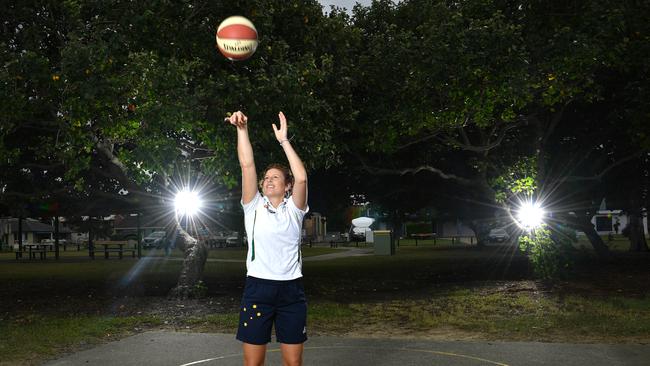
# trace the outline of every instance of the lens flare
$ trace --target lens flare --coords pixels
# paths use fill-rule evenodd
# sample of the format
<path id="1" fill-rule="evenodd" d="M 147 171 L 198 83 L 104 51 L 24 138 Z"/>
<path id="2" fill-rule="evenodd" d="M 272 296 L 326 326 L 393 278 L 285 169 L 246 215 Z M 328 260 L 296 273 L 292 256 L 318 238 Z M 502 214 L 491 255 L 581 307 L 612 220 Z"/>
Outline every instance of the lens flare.
<path id="1" fill-rule="evenodd" d="M 202 202 L 197 192 L 193 191 L 186 190 L 182 190 L 176 194 L 174 202 L 176 213 L 180 216 L 186 216 L 191 217 L 197 214 L 202 206 Z"/>
<path id="2" fill-rule="evenodd" d="M 517 220 L 519 225 L 523 228 L 527 230 L 534 229 L 542 225 L 545 214 L 545 210 L 540 207 L 539 203 L 527 202 L 521 205 L 517 213 Z"/>

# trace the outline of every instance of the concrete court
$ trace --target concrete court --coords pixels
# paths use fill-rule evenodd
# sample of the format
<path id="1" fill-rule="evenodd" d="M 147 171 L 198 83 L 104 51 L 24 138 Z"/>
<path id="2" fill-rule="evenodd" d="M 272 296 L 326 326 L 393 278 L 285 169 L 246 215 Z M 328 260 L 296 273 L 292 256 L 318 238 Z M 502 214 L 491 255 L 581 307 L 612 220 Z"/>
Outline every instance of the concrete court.
<path id="1" fill-rule="evenodd" d="M 650 345 L 561 344 L 557 343 L 513 342 L 458 342 L 397 339 L 371 339 L 328 337 L 311 337 L 305 345 L 304 365 L 333 365 L 337 366 L 360 365 L 382 366 L 387 365 L 448 365 L 452 366 L 489 365 L 516 365 L 617 366 L 650 366 Z M 216 334 L 151 331 L 69 355 L 45 364 L 48 365 L 106 365 L 110 366 L 149 365 L 188 366 L 242 365 L 241 344 L 230 334 Z M 267 353 L 266 365 L 281 365 L 281 356 L 278 343 L 270 343 Z"/>

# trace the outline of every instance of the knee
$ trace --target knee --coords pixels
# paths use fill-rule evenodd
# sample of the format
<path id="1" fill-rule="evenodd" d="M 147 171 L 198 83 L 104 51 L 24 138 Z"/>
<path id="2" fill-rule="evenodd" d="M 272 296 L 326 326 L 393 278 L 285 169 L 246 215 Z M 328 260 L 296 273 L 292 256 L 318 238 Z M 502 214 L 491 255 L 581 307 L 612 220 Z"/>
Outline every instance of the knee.
<path id="1" fill-rule="evenodd" d="M 302 352 L 297 352 L 293 350 L 292 351 L 294 352 L 283 352 L 282 356 L 283 360 L 283 366 L 301 366 L 302 364 Z"/>
<path id="2" fill-rule="evenodd" d="M 296 358 L 291 358 L 283 357 L 283 366 L 302 366 L 302 359 L 298 357 Z"/>
<path id="3" fill-rule="evenodd" d="M 244 366 L 264 366 L 264 357 L 247 357 L 245 354 L 244 359 Z"/>
<path id="4" fill-rule="evenodd" d="M 244 346 L 244 366 L 263 366 L 265 361 L 265 356 L 266 352 L 265 347 L 248 347 Z"/>

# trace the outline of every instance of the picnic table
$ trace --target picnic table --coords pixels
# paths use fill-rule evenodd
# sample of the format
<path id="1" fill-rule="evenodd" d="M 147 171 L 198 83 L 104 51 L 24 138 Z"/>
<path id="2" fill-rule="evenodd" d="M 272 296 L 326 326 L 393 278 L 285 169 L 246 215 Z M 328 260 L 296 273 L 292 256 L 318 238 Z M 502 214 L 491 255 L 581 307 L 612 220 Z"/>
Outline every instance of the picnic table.
<path id="1" fill-rule="evenodd" d="M 76 246 L 78 251 L 82 250 L 81 249 L 81 242 L 75 242 L 77 243 L 70 242 L 65 239 L 60 239 L 59 242 L 59 247 L 63 247 L 63 251 L 67 251 L 67 246 Z M 40 242 L 43 244 L 50 245 L 53 249 L 55 245 L 55 240 L 53 239 L 46 239 Z"/>
<path id="2" fill-rule="evenodd" d="M 410 236 L 415 239 L 415 243 L 416 247 L 418 244 L 418 240 L 424 240 L 432 238 L 434 241 L 434 245 L 438 243 L 436 243 L 437 234 L 435 233 L 419 233 L 415 234 L 411 234 Z"/>
<path id="3" fill-rule="evenodd" d="M 433 239 L 433 244 L 437 246 L 437 239 L 450 239 L 453 244 L 457 243 L 461 243 L 463 239 L 469 239 L 471 245 L 474 243 L 474 236 L 468 235 L 459 235 L 439 236 L 435 233 L 420 233 L 416 234 L 410 234 L 409 237 L 415 239 L 415 245 L 418 246 L 418 240 Z"/>
<path id="4" fill-rule="evenodd" d="M 120 260 L 123 258 L 124 253 L 131 253 L 132 257 L 135 258 L 136 249 L 132 247 L 126 247 L 129 245 L 128 241 L 93 241 L 93 246 L 90 250 L 90 258 L 95 259 L 95 251 L 104 252 L 104 259 L 108 259 L 110 253 L 117 253 Z M 95 250 L 98 247 L 104 248 L 99 250 Z"/>
<path id="5" fill-rule="evenodd" d="M 15 253 L 17 260 L 23 257 L 23 254 L 28 254 L 28 259 L 36 259 L 36 255 L 39 254 L 39 259 L 43 260 L 46 259 L 47 252 L 51 250 L 51 245 L 47 244 L 34 244 L 27 243 L 22 245 L 22 251 L 18 249 Z"/>

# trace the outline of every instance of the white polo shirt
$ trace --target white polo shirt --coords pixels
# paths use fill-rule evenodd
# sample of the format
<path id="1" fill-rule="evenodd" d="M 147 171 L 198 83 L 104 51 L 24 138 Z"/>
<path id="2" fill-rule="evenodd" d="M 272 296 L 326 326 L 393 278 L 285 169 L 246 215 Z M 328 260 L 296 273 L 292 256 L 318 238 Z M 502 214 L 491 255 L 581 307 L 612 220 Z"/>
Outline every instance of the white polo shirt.
<path id="1" fill-rule="evenodd" d="M 267 199 L 257 192 L 254 198 L 247 204 L 242 204 L 244 215 L 248 246 L 247 265 L 247 275 L 259 278 L 273 280 L 291 280 L 302 277 L 302 261 L 300 247 L 303 218 L 308 211 L 308 206 L 304 211 L 298 208 L 291 197 L 287 198 L 275 209 Z"/>

